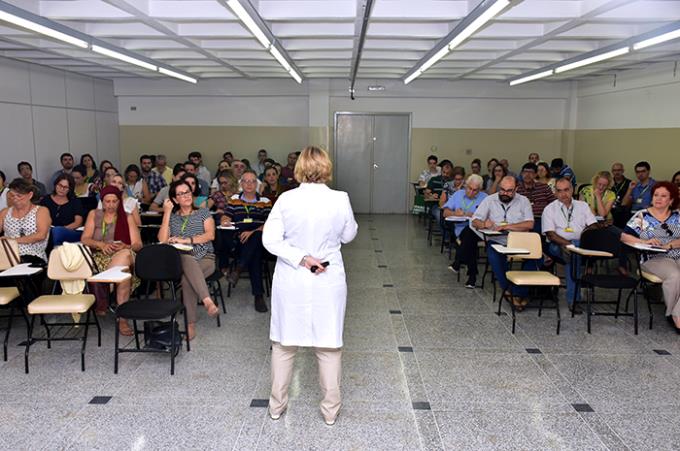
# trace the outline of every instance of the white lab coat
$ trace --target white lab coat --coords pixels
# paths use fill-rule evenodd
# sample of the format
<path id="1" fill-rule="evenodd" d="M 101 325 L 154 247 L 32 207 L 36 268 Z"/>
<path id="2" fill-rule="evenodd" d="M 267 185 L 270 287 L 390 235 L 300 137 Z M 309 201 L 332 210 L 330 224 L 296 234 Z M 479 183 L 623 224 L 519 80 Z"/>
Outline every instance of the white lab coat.
<path id="1" fill-rule="evenodd" d="M 333 190 L 322 184 L 303 183 L 298 188 L 285 192 L 279 197 L 267 219 L 263 232 L 263 245 L 270 252 L 278 257 L 273 279 L 270 339 L 285 346 L 297 346 L 331 348 L 343 347 L 342 339 L 347 290 L 343 260 L 340 250 L 341 245 L 353 241 L 358 229 L 347 193 Z M 323 274 L 315 275 L 299 263 L 306 254 L 330 263 Z"/>

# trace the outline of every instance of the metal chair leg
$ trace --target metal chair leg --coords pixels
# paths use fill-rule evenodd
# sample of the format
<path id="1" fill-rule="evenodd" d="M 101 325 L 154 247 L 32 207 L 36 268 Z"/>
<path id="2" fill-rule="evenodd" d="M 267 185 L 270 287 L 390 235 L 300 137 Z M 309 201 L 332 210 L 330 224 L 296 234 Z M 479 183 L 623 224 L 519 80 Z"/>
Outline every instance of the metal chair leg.
<path id="1" fill-rule="evenodd" d="M 87 310 L 85 322 L 84 333 L 82 338 L 81 357 L 81 371 L 85 372 L 85 355 L 88 335 L 90 319 L 90 315 L 93 308 Z"/>
<path id="2" fill-rule="evenodd" d="M 176 319 L 174 314 L 173 314 L 170 321 L 171 327 L 171 344 L 170 348 L 171 364 L 171 375 L 174 375 L 175 363 L 175 351 L 176 347 L 175 340 L 175 329 Z"/>
<path id="3" fill-rule="evenodd" d="M 136 349 L 140 349 L 139 333 L 138 330 L 137 321 L 135 320 L 133 320 L 133 326 Z"/>
<path id="4" fill-rule="evenodd" d="M 557 322 L 556 335 L 559 335 L 560 331 L 561 321 L 561 317 L 559 301 L 559 294 L 557 289 L 553 290 L 551 290 L 552 297 L 555 304 L 556 311 L 557 317 Z"/>
<path id="5" fill-rule="evenodd" d="M 114 348 L 114 374 L 118 373 L 119 348 L 119 319 L 120 319 L 116 314 L 115 321 L 115 328 L 114 332 L 115 334 L 114 343 L 115 341 Z"/>
<path id="6" fill-rule="evenodd" d="M 98 341 L 98 347 L 101 347 L 101 329 L 97 314 L 95 313 L 93 316 L 95 321 L 96 329 L 97 327 Z"/>
<path id="7" fill-rule="evenodd" d="M 184 324 L 186 336 L 186 341 L 187 351 L 189 351 L 191 350 L 190 345 L 190 341 L 188 338 L 188 320 L 186 312 L 185 308 L 184 310 L 183 308 L 182 312 L 184 319 Z"/>
<path id="8" fill-rule="evenodd" d="M 4 340 L 3 347 L 3 357 L 4 361 L 8 361 L 8 346 L 9 338 L 13 320 L 14 310 L 16 308 L 12 305 L 9 310 L 8 324 Z"/>
<path id="9" fill-rule="evenodd" d="M 592 309 L 591 298 L 595 299 L 594 298 L 594 288 L 591 288 L 587 297 L 587 331 L 590 335 L 591 331 L 591 327 Z"/>
<path id="10" fill-rule="evenodd" d="M 44 315 L 40 315 L 40 320 L 46 331 L 47 341 L 47 348 L 51 350 L 51 333 L 48 325 L 46 321 L 45 320 Z"/>

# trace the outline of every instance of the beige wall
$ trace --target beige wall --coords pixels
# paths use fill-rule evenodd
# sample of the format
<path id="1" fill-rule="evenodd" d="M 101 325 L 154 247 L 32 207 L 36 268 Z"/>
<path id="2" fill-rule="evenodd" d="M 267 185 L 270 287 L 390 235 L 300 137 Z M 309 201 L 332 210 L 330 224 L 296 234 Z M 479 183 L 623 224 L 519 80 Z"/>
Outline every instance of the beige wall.
<path id="1" fill-rule="evenodd" d="M 610 170 L 612 162 L 621 161 L 626 169 L 626 175 L 630 178 L 634 176 L 634 163 L 646 159 L 652 167 L 652 175 L 656 180 L 669 179 L 676 171 L 680 170 L 680 128 L 663 128 L 653 129 L 644 129 L 579 130 L 575 131 L 575 148 L 574 169 L 580 182 L 586 182 L 597 170 Z"/>

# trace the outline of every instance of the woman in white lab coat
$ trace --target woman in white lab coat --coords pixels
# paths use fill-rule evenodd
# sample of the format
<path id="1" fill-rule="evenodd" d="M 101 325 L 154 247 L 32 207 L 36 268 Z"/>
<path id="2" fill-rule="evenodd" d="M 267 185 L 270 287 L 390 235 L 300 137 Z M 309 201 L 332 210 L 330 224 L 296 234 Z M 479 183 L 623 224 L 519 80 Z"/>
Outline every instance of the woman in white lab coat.
<path id="1" fill-rule="evenodd" d="M 340 390 L 342 338 L 347 291 L 344 268 L 340 247 L 355 238 L 358 229 L 347 193 L 332 190 L 324 184 L 331 180 L 332 164 L 326 152 L 315 147 L 307 147 L 302 151 L 294 170 L 295 179 L 301 184 L 298 188 L 283 193 L 274 206 L 264 227 L 262 240 L 266 249 L 278 257 L 273 280 L 270 338 L 272 342 L 272 388 L 269 406 L 269 416 L 277 420 L 286 409 L 288 400 L 288 389 L 292 377 L 295 354 L 298 346 L 315 347 L 322 393 L 321 412 L 327 425 L 334 425 L 341 406 Z"/>

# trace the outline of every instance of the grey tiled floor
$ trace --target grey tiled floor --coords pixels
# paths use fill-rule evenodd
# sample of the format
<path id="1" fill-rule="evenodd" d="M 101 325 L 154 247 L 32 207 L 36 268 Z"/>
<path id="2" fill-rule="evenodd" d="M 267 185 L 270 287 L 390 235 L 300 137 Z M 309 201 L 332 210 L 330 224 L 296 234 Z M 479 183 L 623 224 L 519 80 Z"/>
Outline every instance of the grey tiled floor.
<path id="1" fill-rule="evenodd" d="M 198 335 L 190 352 L 180 352 L 175 376 L 170 376 L 166 356 L 123 354 L 119 374 L 113 375 L 111 319 L 105 321 L 102 348 L 89 341 L 86 373 L 81 373 L 75 343 L 59 343 L 48 351 L 42 343 L 31 349 L 31 374 L 23 374 L 22 327 L 13 330 L 9 361 L 0 364 L 0 449 L 245 449 L 364 450 L 427 449 L 468 450 L 493 449 L 653 450 L 678 449 L 680 417 L 680 341 L 665 323 L 660 306 L 655 307 L 655 329 L 647 329 L 646 305 L 641 304 L 640 334 L 635 336 L 630 319 L 594 318 L 592 335 L 586 334 L 585 317 L 571 318 L 564 309 L 561 334 L 555 335 L 555 312 L 547 309 L 540 319 L 534 310 L 519 314 L 516 335 L 510 334 L 510 316 L 496 316 L 488 282 L 486 290 L 466 290 L 446 268 L 448 259 L 439 253 L 438 243 L 428 248 L 423 225 L 410 216 L 360 216 L 360 236 L 343 251 L 347 269 L 349 290 L 343 361 L 344 409 L 335 427 L 324 426 L 319 413 L 315 358 L 309 350 L 299 351 L 288 412 L 277 423 L 268 419 L 265 407 L 250 407 L 251 400 L 268 398 L 269 370 L 268 316 L 254 311 L 247 281 L 242 281 L 228 301 L 228 312 L 219 328 L 200 311 Z M 94 396 L 111 396 L 105 405 L 88 404 Z M 573 404 L 588 404 L 593 412 L 576 411 Z M 671 355 L 658 355 L 654 350 L 668 350 Z"/>

